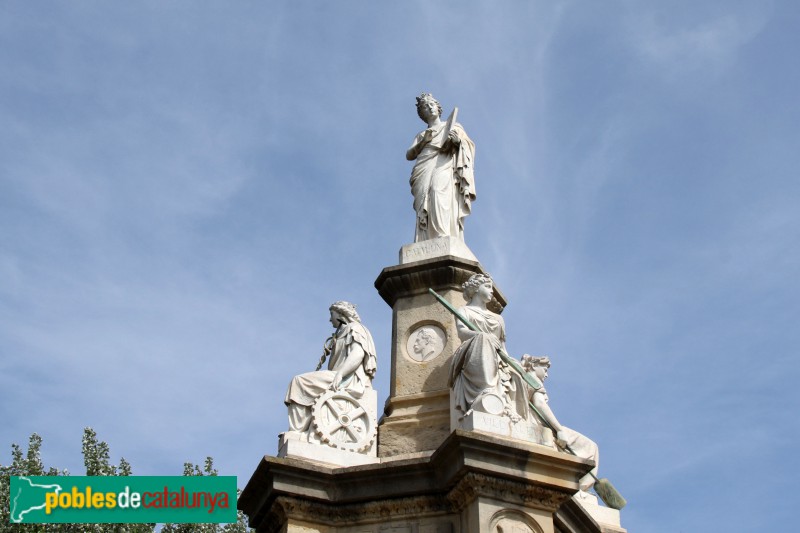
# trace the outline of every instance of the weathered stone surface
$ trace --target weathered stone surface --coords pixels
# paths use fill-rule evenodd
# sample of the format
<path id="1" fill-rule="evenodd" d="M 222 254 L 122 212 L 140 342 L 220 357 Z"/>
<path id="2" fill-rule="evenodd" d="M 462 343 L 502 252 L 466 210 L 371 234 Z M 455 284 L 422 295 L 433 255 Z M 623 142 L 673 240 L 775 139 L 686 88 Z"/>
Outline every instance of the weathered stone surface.
<path id="1" fill-rule="evenodd" d="M 461 286 L 472 275 L 476 273 L 486 273 L 480 263 L 450 255 L 399 265 L 384 268 L 375 282 L 375 286 L 381 296 L 388 305 L 393 306 L 397 298 L 427 293 L 428 287 L 438 291 L 446 289 L 461 291 Z M 495 287 L 494 300 L 486 306 L 494 312 L 501 313 L 507 302 L 505 297 L 499 289 Z"/>
<path id="2" fill-rule="evenodd" d="M 449 387 L 448 380 L 452 354 L 460 343 L 454 318 L 427 290 L 432 288 L 455 305 L 464 305 L 461 286 L 472 274 L 484 271 L 479 263 L 451 256 L 385 268 L 374 283 L 382 297 L 392 308 L 392 350 L 390 392 L 378 430 L 379 456 L 385 457 L 436 449 L 450 433 Z M 443 331 L 445 342 L 440 355 L 423 361 L 418 361 L 408 353 L 410 336 L 424 327 L 436 328 Z M 495 290 L 493 307 L 501 311 L 507 302 L 499 290 Z"/>
<path id="3" fill-rule="evenodd" d="M 598 498 L 592 494 L 584 491 L 580 491 L 572 498 L 582 506 L 594 520 L 602 527 L 604 532 L 609 531 L 617 532 L 622 530 L 620 520 L 620 512 L 619 510 L 599 505 Z"/>
<path id="4" fill-rule="evenodd" d="M 399 262 L 401 265 L 424 260 L 447 256 L 451 256 L 458 257 L 472 261 L 477 262 L 479 261 L 463 240 L 453 237 L 440 237 L 432 239 L 408 244 L 401 247 L 399 255 Z"/>
<path id="5" fill-rule="evenodd" d="M 456 429 L 462 429 L 466 431 L 476 431 L 493 434 L 535 444 L 546 445 L 541 426 L 531 423 L 524 419 L 513 421 L 507 416 L 492 414 L 475 410 L 461 419 L 457 419 L 457 413 L 455 409 L 451 409 L 451 428 Z"/>
<path id="6" fill-rule="evenodd" d="M 486 531 L 494 521 L 524 517 L 538 525 L 534 531 L 554 532 L 553 513 L 578 490 L 576 479 L 591 468 L 591 464 L 586 461 L 537 446 L 502 438 L 456 431 L 434 453 L 403 459 L 383 459 L 377 464 L 339 468 L 334 468 L 295 459 L 264 457 L 240 497 L 238 507 L 248 515 L 251 527 L 263 532 L 284 531 L 305 527 L 310 530 L 361 533 L 410 529 L 414 531 L 448 531 L 455 533 Z M 582 530 L 600 533 L 600 528 Z"/>
<path id="7" fill-rule="evenodd" d="M 386 414 L 382 419 L 378 429 L 379 454 L 382 458 L 436 449 L 450 433 L 449 415 L 448 390 L 443 389 L 432 392 L 401 396 L 387 399 Z"/>
<path id="8" fill-rule="evenodd" d="M 615 526 L 608 524 L 599 524 L 589 513 L 575 498 L 571 498 L 563 504 L 553 516 L 556 533 L 581 533 L 589 531 L 604 533 L 627 533 L 626 529 L 620 526 Z"/>

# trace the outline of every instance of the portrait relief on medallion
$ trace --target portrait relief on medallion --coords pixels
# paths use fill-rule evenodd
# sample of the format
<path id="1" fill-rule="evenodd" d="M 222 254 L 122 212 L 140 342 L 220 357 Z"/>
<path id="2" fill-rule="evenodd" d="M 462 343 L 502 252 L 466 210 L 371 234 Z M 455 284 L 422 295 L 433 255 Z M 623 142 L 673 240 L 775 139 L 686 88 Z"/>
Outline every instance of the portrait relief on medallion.
<path id="1" fill-rule="evenodd" d="M 426 324 L 414 330 L 409 336 L 406 347 L 407 354 L 413 360 L 420 363 L 432 361 L 443 352 L 446 341 L 446 334 L 443 329 L 436 325 Z"/>
<path id="2" fill-rule="evenodd" d="M 493 533 L 542 533 L 542 529 L 529 517 L 518 511 L 512 510 L 504 510 L 496 513 L 491 521 L 490 530 Z"/>

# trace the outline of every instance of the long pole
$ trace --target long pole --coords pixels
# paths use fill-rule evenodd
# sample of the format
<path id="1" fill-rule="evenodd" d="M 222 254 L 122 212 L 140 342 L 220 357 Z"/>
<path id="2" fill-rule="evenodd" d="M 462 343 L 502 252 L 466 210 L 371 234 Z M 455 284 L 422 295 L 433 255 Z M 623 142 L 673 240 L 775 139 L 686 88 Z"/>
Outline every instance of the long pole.
<path id="1" fill-rule="evenodd" d="M 624 497 L 616 490 L 607 478 L 598 478 L 590 472 L 589 473 L 595 480 L 595 491 L 608 506 L 615 509 L 622 509 L 627 503 Z M 522 369 L 518 362 L 507 354 L 503 348 L 499 347 L 495 350 L 503 361 L 513 368 L 516 373 L 531 387 L 535 390 L 539 390 L 544 385 Z M 480 330 L 465 317 L 446 300 L 430 287 L 429 292 L 471 331 L 480 332 Z M 546 426 L 553 432 L 557 433 L 555 429 L 542 415 L 533 403 L 529 401 L 529 405 Z M 573 455 L 578 456 L 568 444 L 564 443 L 561 447 Z"/>

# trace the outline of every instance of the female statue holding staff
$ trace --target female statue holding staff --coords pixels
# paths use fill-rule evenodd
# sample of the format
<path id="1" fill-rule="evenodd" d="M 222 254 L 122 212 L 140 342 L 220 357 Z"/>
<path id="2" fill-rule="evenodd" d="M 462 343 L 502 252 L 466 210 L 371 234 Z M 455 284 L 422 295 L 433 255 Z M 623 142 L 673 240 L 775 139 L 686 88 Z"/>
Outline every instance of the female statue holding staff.
<path id="1" fill-rule="evenodd" d="M 470 214 L 472 201 L 476 198 L 474 179 L 474 165 L 475 145 L 469 138 L 461 125 L 455 121 L 456 109 L 446 123 L 441 120 L 442 107 L 430 93 L 423 93 L 417 99 L 417 112 L 421 119 L 428 124 L 428 128 L 418 134 L 406 154 L 407 159 L 416 161 L 412 171 L 410 182 L 416 216 L 415 242 L 441 237 L 457 237 L 463 241 L 464 218 Z"/>
<path id="2" fill-rule="evenodd" d="M 458 311 L 480 331 L 472 331 L 457 320 L 458 335 L 463 342 L 453 355 L 449 382 L 454 394 L 456 408 L 465 416 L 475 407 L 493 414 L 505 414 L 515 419 L 519 418 L 515 404 L 515 386 L 511 378 L 510 370 L 497 353 L 498 348 L 505 350 L 505 327 L 503 317 L 486 309 L 493 296 L 493 286 L 491 277 L 481 274 L 474 274 L 462 286 L 464 296 L 468 303 Z"/>

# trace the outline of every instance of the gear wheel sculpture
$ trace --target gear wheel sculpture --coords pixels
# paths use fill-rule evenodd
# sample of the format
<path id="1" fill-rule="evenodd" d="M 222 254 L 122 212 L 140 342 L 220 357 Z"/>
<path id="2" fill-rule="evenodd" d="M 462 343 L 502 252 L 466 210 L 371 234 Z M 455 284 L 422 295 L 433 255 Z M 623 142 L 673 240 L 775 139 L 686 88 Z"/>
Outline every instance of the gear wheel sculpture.
<path id="1" fill-rule="evenodd" d="M 352 452 L 362 452 L 367 450 L 374 441 L 378 427 L 362 402 L 345 393 L 338 391 L 329 391 L 317 399 L 312 409 L 312 423 L 316 434 L 321 441 L 332 447 Z"/>

